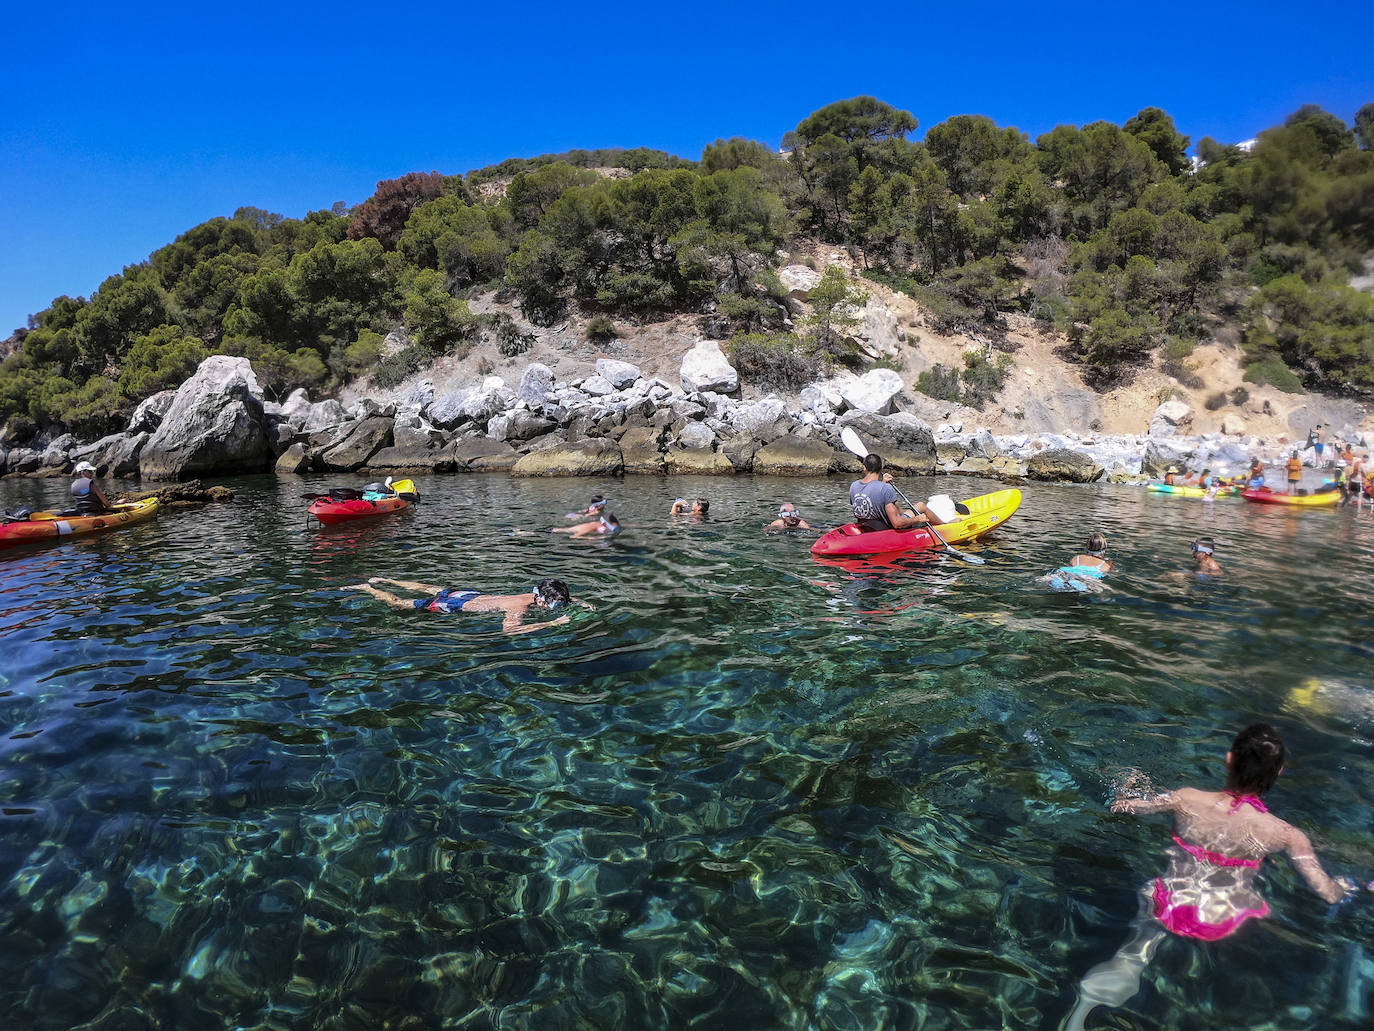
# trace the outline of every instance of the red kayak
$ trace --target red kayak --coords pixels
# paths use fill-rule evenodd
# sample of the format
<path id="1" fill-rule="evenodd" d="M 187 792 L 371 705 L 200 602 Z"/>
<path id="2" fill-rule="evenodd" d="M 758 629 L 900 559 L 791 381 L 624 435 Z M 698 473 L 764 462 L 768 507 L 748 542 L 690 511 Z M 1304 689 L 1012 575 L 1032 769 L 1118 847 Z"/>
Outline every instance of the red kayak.
<path id="1" fill-rule="evenodd" d="M 976 538 L 1004 522 L 1017 510 L 1021 501 L 1021 491 L 1012 487 L 970 499 L 963 503 L 968 513 L 959 519 L 937 526 L 939 538 L 926 527 L 898 530 L 863 531 L 853 522 L 828 531 L 813 544 L 811 551 L 816 557 L 829 558 L 899 553 L 941 548 L 943 543 L 952 544 Z"/>
<path id="2" fill-rule="evenodd" d="M 409 508 L 414 501 L 418 501 L 418 494 L 412 481 L 407 479 L 392 483 L 389 479 L 385 491 L 363 491 L 335 488 L 332 494 L 315 496 L 308 509 L 308 515 L 327 525 L 399 512 Z"/>

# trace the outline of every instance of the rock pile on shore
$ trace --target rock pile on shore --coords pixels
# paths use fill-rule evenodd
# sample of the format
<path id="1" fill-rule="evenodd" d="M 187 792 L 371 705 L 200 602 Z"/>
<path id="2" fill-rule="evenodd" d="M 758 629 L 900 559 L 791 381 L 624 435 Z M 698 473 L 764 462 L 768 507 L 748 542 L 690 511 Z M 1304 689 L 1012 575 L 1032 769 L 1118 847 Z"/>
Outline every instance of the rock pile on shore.
<path id="1" fill-rule="evenodd" d="M 886 368 L 810 384 L 796 398 L 740 396 L 739 378 L 716 341 L 700 340 L 683 356 L 678 383 L 644 375 L 632 363 L 600 358 L 591 376 L 559 383 L 546 365 L 530 363 L 514 383 L 493 375 L 464 389 L 438 394 L 427 380 L 399 399 L 361 399 L 347 408 L 335 399 L 313 402 L 299 389 L 280 404 L 265 400 L 251 365 L 243 358 L 212 356 L 180 388 L 152 396 L 137 407 L 125 431 L 85 444 L 68 435 L 8 449 L 0 439 L 0 473 L 12 476 L 66 476 L 79 460 L 94 463 L 101 476 L 165 480 L 243 473 L 448 473 L 504 471 L 523 476 L 758 473 L 809 477 L 858 470 L 858 461 L 838 442 L 841 428 L 853 425 L 896 471 L 1083 482 L 1160 477 L 1170 465 L 1237 472 L 1253 456 L 1276 462 L 1288 443 L 1222 434 L 1188 436 L 1189 408 L 1175 401 L 1159 406 L 1146 436 L 1039 434 L 1001 436 L 955 423 L 928 424 L 912 413 L 902 377 Z"/>

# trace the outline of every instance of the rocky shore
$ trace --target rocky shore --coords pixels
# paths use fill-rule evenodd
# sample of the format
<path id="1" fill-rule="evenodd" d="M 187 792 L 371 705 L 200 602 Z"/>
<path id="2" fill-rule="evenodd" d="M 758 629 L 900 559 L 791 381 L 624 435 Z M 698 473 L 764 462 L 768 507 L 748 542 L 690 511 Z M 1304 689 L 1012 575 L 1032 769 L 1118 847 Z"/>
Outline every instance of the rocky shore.
<path id="1" fill-rule="evenodd" d="M 986 476 L 1008 481 L 1128 482 L 1162 476 L 1169 466 L 1237 473 L 1254 457 L 1274 464 L 1297 445 L 1285 439 L 1218 433 L 1192 436 L 1190 406 L 1174 400 L 1157 406 L 1144 435 L 1118 436 L 1044 433 L 996 436 L 981 427 L 922 420 L 900 374 L 884 367 L 811 384 L 794 397 L 741 397 L 739 377 L 716 341 L 698 340 L 682 358 L 677 383 L 643 375 L 633 363 L 604 358 L 596 361 L 594 374 L 560 383 L 543 363 L 529 363 L 514 384 L 498 376 L 437 395 L 431 382 L 421 382 L 400 399 L 313 402 L 299 389 L 280 404 L 266 400 L 247 359 L 212 355 L 180 388 L 156 394 L 138 406 L 124 431 L 87 443 L 68 435 L 12 445 L 0 435 L 0 475 L 66 477 L 80 460 L 94 463 L 101 476 L 158 481 L 252 473 L 446 474 L 501 471 L 518 476 L 596 476 L 680 474 L 814 476 L 857 471 L 859 462 L 838 442 L 841 428 L 852 425 L 900 473 Z M 1357 428 L 1334 427 L 1339 439 L 1359 440 Z"/>

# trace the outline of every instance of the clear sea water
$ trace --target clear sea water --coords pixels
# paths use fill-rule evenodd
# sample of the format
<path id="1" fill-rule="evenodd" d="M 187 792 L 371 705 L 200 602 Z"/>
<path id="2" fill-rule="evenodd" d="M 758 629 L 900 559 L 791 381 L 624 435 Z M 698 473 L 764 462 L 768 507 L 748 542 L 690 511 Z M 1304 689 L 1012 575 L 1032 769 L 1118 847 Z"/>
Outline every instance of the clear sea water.
<path id="1" fill-rule="evenodd" d="M 1269 803 L 1309 833 L 1331 872 L 1374 878 L 1374 575 L 1374 516 L 1153 496 L 1137 489 L 1029 485 L 1022 511 L 993 537 L 966 547 L 984 566 L 930 554 L 852 568 L 817 565 L 805 537 L 760 532 L 788 498 L 819 528 L 843 521 L 846 480 L 522 480 L 485 476 L 421 479 L 423 505 L 404 515 L 336 529 L 306 528 L 303 494 L 325 481 L 241 478 L 234 505 L 168 513 L 148 526 L 0 557 L 0 1012 L 10 1028 L 189 1029 L 671 1028 L 902 1029 L 1053 1028 L 1072 1004 L 1078 978 L 1126 939 L 1140 885 L 1162 869 L 1169 821 L 1109 814 L 1111 781 L 1132 766 L 1160 786 L 1219 786 L 1230 736 L 1255 718 L 1279 724 L 1293 756 Z M 1280 857 L 1261 873 L 1273 914 L 1220 944 L 1166 940 L 1135 999 L 1088 1025 L 1139 1028 L 1368 1028 L 1374 1009 L 1374 895 L 1329 913 Z M 556 574 L 597 607 L 550 631 L 506 638 L 493 618 L 398 613 L 339 587 L 375 574 L 503 593 Z M 1046 594 L 1033 581 L 1074 553 L 1090 530 L 1103 530 L 1122 569 L 1100 596 Z M 601 490 L 628 529 L 611 541 L 576 541 L 540 532 Z M 1179 579 L 1197 533 L 1216 536 L 1223 581 Z M 6 506 L 56 500 L 65 483 L 3 482 Z M 994 490 L 987 480 L 907 480 L 908 494 Z M 711 521 L 667 518 L 677 494 L 709 496 Z"/>

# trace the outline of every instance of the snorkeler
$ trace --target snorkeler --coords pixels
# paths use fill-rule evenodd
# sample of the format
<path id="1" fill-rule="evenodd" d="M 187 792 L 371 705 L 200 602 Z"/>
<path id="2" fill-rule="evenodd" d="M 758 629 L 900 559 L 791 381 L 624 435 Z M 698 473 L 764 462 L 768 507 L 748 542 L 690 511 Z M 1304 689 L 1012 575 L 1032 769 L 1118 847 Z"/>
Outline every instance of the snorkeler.
<path id="1" fill-rule="evenodd" d="M 799 509 L 791 502 L 785 502 L 780 505 L 777 518 L 765 526 L 765 530 L 775 531 L 780 530 L 811 529 L 810 525 L 803 519 Z"/>
<path id="2" fill-rule="evenodd" d="M 608 501 L 606 497 L 598 494 L 592 496 L 586 509 L 582 511 L 567 513 L 566 518 L 571 519 L 598 518 L 603 514 Z"/>
<path id="3" fill-rule="evenodd" d="M 568 622 L 570 617 L 565 614 L 541 623 L 525 623 L 526 614 L 532 609 L 552 611 L 572 603 L 591 608 L 586 603 L 572 597 L 567 586 L 561 579 L 542 579 L 530 592 L 513 595 L 489 595 L 474 591 L 439 587 L 432 585 L 383 577 L 371 577 L 367 583 L 348 585 L 341 589 L 364 591 L 398 611 L 422 611 L 443 614 L 460 612 L 473 613 L 499 612 L 504 614 L 502 629 L 508 635 L 532 632 Z M 403 589 L 426 593 L 431 597 L 409 601 L 373 585 L 380 583 L 390 584 Z"/>
<path id="4" fill-rule="evenodd" d="M 594 536 L 609 536 L 617 532 L 621 528 L 617 517 L 613 513 L 599 516 L 592 520 L 576 524 L 570 527 L 554 528 L 551 532 L 568 534 L 575 538 Z"/>
<path id="5" fill-rule="evenodd" d="M 1192 542 L 1191 548 L 1195 564 L 1194 572 L 1200 576 L 1219 576 L 1225 572 L 1213 556 L 1216 546 L 1214 540 L 1209 536 L 1204 536 L 1196 539 Z"/>
<path id="6" fill-rule="evenodd" d="M 1349 878 L 1333 879 L 1325 873 L 1306 834 L 1270 813 L 1260 797 L 1270 789 L 1283 769 L 1286 749 L 1276 729 L 1260 722 L 1241 730 L 1226 756 L 1227 779 L 1224 791 L 1207 791 L 1186 787 L 1145 798 L 1116 798 L 1111 804 L 1111 812 L 1137 814 L 1174 812 L 1175 827 L 1169 865 L 1163 876 L 1141 890 L 1141 912 L 1132 935 L 1112 959 L 1091 969 L 1080 984 L 1078 1004 L 1061 1026 L 1061 1031 L 1081 1031 L 1091 1010 L 1100 1005 L 1119 1006 L 1138 992 L 1140 977 L 1166 933 L 1211 942 L 1235 933 L 1248 919 L 1265 917 L 1270 909 L 1253 884 L 1264 857 L 1282 850 L 1315 893 L 1328 903 L 1337 903 L 1358 889 Z"/>
<path id="7" fill-rule="evenodd" d="M 1102 579 L 1116 568 L 1114 563 L 1106 556 L 1107 544 L 1104 534 L 1095 531 L 1087 538 L 1085 551 L 1072 556 L 1065 565 L 1039 578 L 1038 582 L 1054 590 L 1074 590 L 1085 593 L 1096 593 L 1103 590 Z"/>

